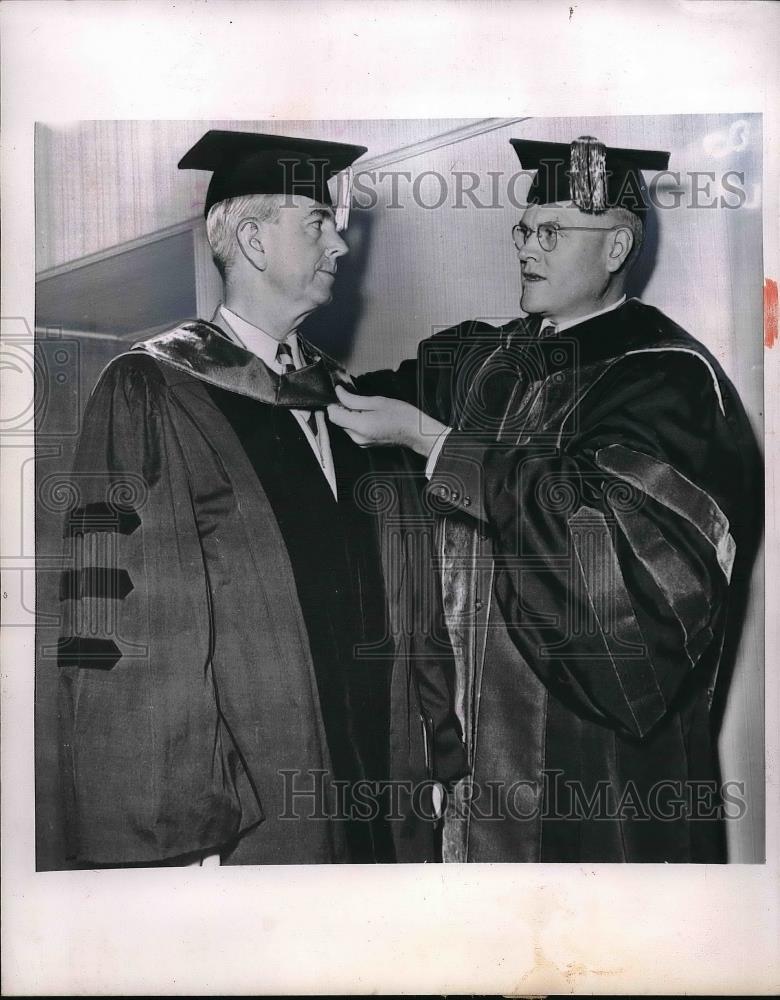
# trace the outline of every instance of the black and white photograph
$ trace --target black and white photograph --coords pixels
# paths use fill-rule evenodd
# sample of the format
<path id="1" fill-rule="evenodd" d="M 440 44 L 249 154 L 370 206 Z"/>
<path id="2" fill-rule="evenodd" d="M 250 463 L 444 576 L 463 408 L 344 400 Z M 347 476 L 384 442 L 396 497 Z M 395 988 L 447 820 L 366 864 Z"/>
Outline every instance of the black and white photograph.
<path id="1" fill-rule="evenodd" d="M 778 319 L 777 124 L 760 44 L 733 93 L 716 64 L 732 33 L 756 40 L 760 4 L 683 4 L 638 4 L 410 3 L 367 5 L 363 21 L 350 3 L 140 3 L 53 5 L 65 31 L 80 24 L 84 61 L 56 94 L 17 59 L 11 81 L 30 79 L 23 115 L 4 98 L 5 138 L 4 221 L 19 253 L 4 239 L 2 328 L 4 911 L 4 992 L 73 994 L 452 993 L 769 992 L 778 960 L 776 627 L 771 613 Z M 703 85 L 676 89 L 641 36 L 671 37 L 674 23 L 692 27 Z M 419 98 L 412 78 L 441 30 L 453 41 L 428 87 L 454 87 L 447 101 Z M 502 22 L 501 65 L 519 71 L 515 96 L 482 64 Z M 622 62 L 590 80 L 588 43 L 608 58 L 611 41 Z M 121 32 L 141 43 L 137 93 L 124 48 Z M 211 72 L 228 40 L 236 55 L 223 81 Z M 166 42 L 180 28 L 188 40 L 165 67 Z M 22 40 L 25 19 L 12 2 L 5 20 Z M 79 96 L 93 71 L 107 93 Z M 692 82 L 697 68 L 666 61 Z"/>
<path id="2" fill-rule="evenodd" d="M 761 116 L 707 115 L 501 121 L 103 122 L 36 128 L 37 346 L 39 353 L 37 783 L 39 866 L 453 862 L 718 862 L 763 860 L 763 598 L 759 552 L 763 519 L 762 417 Z"/>

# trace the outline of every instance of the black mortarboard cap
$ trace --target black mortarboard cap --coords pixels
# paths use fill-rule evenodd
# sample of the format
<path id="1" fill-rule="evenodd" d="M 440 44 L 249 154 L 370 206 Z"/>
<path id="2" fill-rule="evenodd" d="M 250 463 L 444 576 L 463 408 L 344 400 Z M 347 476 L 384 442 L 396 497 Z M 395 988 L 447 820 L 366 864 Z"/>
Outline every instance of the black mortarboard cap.
<path id="1" fill-rule="evenodd" d="M 211 171 L 213 175 L 208 188 L 204 212 L 206 216 L 212 206 L 225 199 L 254 194 L 300 194 L 327 205 L 332 204 L 327 182 L 332 177 L 349 168 L 353 161 L 367 151 L 365 146 L 275 135 L 222 130 L 209 130 L 178 162 L 179 169 L 195 169 Z"/>
<path id="2" fill-rule="evenodd" d="M 529 204 L 547 204 L 557 202 L 573 202 L 582 212 L 596 214 L 618 206 L 627 209 L 643 220 L 649 206 L 647 190 L 641 171 L 655 171 L 668 169 L 669 153 L 664 151 L 607 147 L 592 136 L 581 136 L 570 144 L 514 139 L 510 141 L 524 169 L 537 171 L 526 198 Z"/>

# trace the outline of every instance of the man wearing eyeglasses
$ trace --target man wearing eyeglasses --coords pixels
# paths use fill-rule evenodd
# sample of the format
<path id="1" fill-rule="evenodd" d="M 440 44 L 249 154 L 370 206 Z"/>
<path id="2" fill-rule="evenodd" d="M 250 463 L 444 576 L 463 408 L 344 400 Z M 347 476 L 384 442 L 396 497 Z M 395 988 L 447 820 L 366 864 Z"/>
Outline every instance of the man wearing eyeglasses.
<path id="1" fill-rule="evenodd" d="M 524 214 L 512 231 L 522 275 L 522 308 L 530 315 L 498 329 L 472 321 L 433 337 L 395 373 L 373 373 L 357 381 L 363 398 L 339 390 L 342 405 L 330 414 L 361 445 L 402 443 L 426 460 L 428 502 L 438 511 L 438 550 L 446 618 L 458 659 L 457 700 L 472 769 L 447 806 L 444 843 L 445 861 L 602 861 L 686 862 L 724 860 L 722 813 L 710 709 L 729 616 L 748 580 L 760 500 L 760 472 L 753 437 L 736 392 L 708 350 L 655 308 L 626 297 L 627 274 L 641 250 L 649 199 L 641 171 L 665 169 L 668 153 L 608 148 L 589 136 L 569 145 L 511 140 L 523 166 L 536 169 Z"/>

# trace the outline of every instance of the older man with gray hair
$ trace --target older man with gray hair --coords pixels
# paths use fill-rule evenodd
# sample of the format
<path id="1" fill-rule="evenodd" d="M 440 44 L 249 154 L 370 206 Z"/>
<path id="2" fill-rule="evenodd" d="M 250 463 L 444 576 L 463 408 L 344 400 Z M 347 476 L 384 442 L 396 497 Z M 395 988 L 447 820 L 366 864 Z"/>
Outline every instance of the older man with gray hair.
<path id="1" fill-rule="evenodd" d="M 71 858 L 82 865 L 190 864 L 208 856 L 229 864 L 355 862 L 434 859 L 434 824 L 388 802 L 383 784 L 392 776 L 413 784 L 461 776 L 465 770 L 457 720 L 450 710 L 446 650 L 421 650 L 418 639 L 398 643 L 388 628 L 387 592 L 375 512 L 358 502 L 358 485 L 369 469 L 367 458 L 324 414 L 346 372 L 297 334 L 303 318 L 330 301 L 339 261 L 348 249 L 341 234 L 349 193 L 333 208 L 327 182 L 365 151 L 363 147 L 270 135 L 208 131 L 178 166 L 212 171 L 205 210 L 209 240 L 224 283 L 224 299 L 212 321 L 195 320 L 144 342 L 109 365 L 90 399 L 75 467 L 83 495 L 73 518 L 77 566 L 63 595 L 70 615 L 60 646 L 62 689 L 62 779 L 68 803 Z M 126 479 L 137 484 L 135 503 L 121 507 L 114 565 L 100 566 L 98 512 L 118 510 L 114 501 Z"/>

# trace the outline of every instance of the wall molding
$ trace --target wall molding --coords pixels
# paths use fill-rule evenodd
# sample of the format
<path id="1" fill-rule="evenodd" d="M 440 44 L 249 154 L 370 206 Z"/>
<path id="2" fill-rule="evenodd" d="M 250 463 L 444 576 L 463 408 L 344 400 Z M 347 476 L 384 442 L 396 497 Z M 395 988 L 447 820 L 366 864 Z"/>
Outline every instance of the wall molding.
<path id="1" fill-rule="evenodd" d="M 435 135 L 429 138 L 361 161 L 355 172 L 364 172 L 373 171 L 451 145 L 459 143 L 492 131 L 529 120 L 529 116 L 513 118 L 488 118 Z"/>
<path id="2" fill-rule="evenodd" d="M 36 339 L 44 341 L 68 337 L 84 340 L 96 340 L 113 342 L 119 344 L 132 344 L 169 330 L 172 328 L 173 323 L 167 323 L 124 334 L 117 334 L 82 330 L 73 328 L 54 326 L 47 327 L 36 325 L 34 331 Z"/>
<path id="3" fill-rule="evenodd" d="M 193 231 L 197 224 L 205 225 L 205 219 L 200 216 L 143 235 L 128 241 L 117 244 L 105 249 L 41 271 L 36 274 L 36 283 L 60 276 L 71 272 L 109 259 L 170 237 Z"/>

